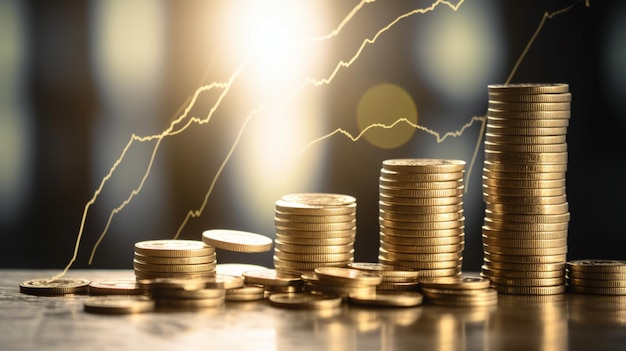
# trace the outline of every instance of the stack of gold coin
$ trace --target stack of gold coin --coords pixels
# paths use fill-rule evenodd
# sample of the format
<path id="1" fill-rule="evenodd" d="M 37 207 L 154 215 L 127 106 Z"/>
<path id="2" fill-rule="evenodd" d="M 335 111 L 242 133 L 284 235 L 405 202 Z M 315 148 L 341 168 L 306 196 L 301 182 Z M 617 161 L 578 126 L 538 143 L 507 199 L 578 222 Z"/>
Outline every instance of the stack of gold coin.
<path id="1" fill-rule="evenodd" d="M 362 270 L 380 274 L 382 278 L 382 282 L 376 286 L 376 291 L 403 291 L 418 290 L 419 284 L 419 271 L 415 270 L 377 263 L 361 262 L 354 262 L 349 264 L 349 268 Z"/>
<path id="2" fill-rule="evenodd" d="M 306 292 L 338 295 L 345 299 L 352 294 L 362 296 L 375 294 L 376 290 L 376 286 L 382 282 L 382 276 L 376 272 L 368 272 L 356 269 L 341 267 L 318 267 L 311 273 L 306 273 L 302 274 L 302 278 L 305 284 L 304 288 Z"/>
<path id="3" fill-rule="evenodd" d="M 436 159 L 393 159 L 383 161 L 379 183 L 379 213 L 380 235 L 379 263 L 419 270 L 420 277 L 454 276 L 461 273 L 462 253 L 464 247 L 463 180 L 465 161 Z"/>
<path id="4" fill-rule="evenodd" d="M 315 268 L 323 266 L 345 266 L 354 260 L 354 242 L 356 231 L 356 199 L 348 195 L 323 193 L 297 193 L 285 195 L 275 203 L 275 219 L 276 231 L 274 265 L 277 270 L 291 272 L 296 271 L 301 273 L 312 272 Z"/>
<path id="5" fill-rule="evenodd" d="M 264 295 L 268 296 L 275 293 L 289 293 L 302 292 L 303 290 L 304 284 L 300 274 L 284 272 L 285 271 L 280 272 L 272 269 L 265 269 L 263 270 L 256 270 L 243 272 L 243 276 L 246 284 L 260 286 L 264 288 Z"/>
<path id="6" fill-rule="evenodd" d="M 568 290 L 575 293 L 602 295 L 626 295 L 626 261 L 612 260 L 575 260 L 567 262 L 566 268 L 567 276 L 566 282 Z"/>
<path id="7" fill-rule="evenodd" d="M 214 276 L 217 262 L 214 247 L 206 244 L 201 241 L 189 240 L 151 240 L 136 243 L 133 263 L 136 279 L 170 278 L 179 278 L 188 279 L 203 278 Z"/>
<path id="8" fill-rule="evenodd" d="M 428 302 L 433 304 L 451 306 L 475 307 L 482 306 L 489 306 L 497 304 L 497 291 L 489 287 L 491 282 L 487 279 L 481 277 L 463 276 L 455 277 L 437 277 L 420 279 L 421 289 L 423 294 Z"/>
<path id="9" fill-rule="evenodd" d="M 566 262 L 568 225 L 570 216 L 566 197 L 565 174 L 567 167 L 567 155 L 566 132 L 569 121 L 571 95 L 566 84 L 518 84 L 514 85 L 490 85 L 485 145 L 485 164 L 483 172 L 483 196 L 486 206 L 483 230 L 484 263 L 482 274 L 490 279 L 494 287 L 501 293 L 528 295 L 545 295 L 563 293 L 565 289 L 564 267 Z"/>
<path id="10" fill-rule="evenodd" d="M 219 307 L 224 304 L 227 289 L 234 289 L 243 286 L 243 279 L 233 279 L 229 277 L 217 275 L 210 277 L 190 279 L 184 278 L 164 278 L 142 279 L 138 280 L 138 284 L 143 287 L 154 300 L 157 308 L 176 309 L 199 309 Z"/>

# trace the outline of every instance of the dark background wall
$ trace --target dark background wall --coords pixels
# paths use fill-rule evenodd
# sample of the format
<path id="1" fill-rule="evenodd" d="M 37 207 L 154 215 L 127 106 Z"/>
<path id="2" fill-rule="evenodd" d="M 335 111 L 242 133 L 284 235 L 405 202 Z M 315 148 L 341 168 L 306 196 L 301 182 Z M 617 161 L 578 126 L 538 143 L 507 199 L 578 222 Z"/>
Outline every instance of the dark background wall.
<path id="1" fill-rule="evenodd" d="M 133 144 L 121 164 L 87 212 L 84 229 L 80 227 L 84 209 L 133 134 L 141 136 L 157 134 L 167 128 L 199 86 L 215 81 L 227 82 L 242 60 L 241 45 L 231 36 L 248 21 L 265 15 L 242 16 L 250 2 L 195 1 L 118 3 L 77 1 L 36 2 L 4 1 L 0 4 L 0 83 L 0 267 L 63 268 L 72 256 L 78 233 L 82 234 L 75 267 L 86 267 L 92 249 L 105 228 L 109 215 L 140 183 L 156 141 Z M 488 83 L 503 83 L 546 11 L 553 12 L 574 1 L 467 1 L 455 12 L 442 4 L 433 12 L 404 19 L 364 49 L 358 61 L 338 75 L 331 85 L 305 88 L 291 101 L 285 118 L 273 119 L 274 110 L 252 120 L 230 162 L 223 169 L 200 217 L 190 219 L 180 237 L 198 240 L 204 228 L 233 228 L 273 235 L 273 202 L 286 192 L 334 192 L 354 195 L 358 200 L 357 260 L 376 261 L 378 243 L 377 210 L 377 184 L 382 160 L 392 158 L 429 157 L 471 160 L 479 127 L 473 126 L 463 136 L 440 143 L 418 130 L 406 144 L 392 149 L 379 148 L 362 139 L 354 143 L 342 137 L 330 138 L 293 157 L 308 142 L 339 127 L 358 133 L 355 114 L 359 99 L 370 87 L 387 82 L 403 88 L 417 104 L 420 123 L 443 134 L 486 112 Z M 623 180 L 626 119 L 626 7 L 621 1 L 591 1 L 588 8 L 583 2 L 547 22 L 511 82 L 568 82 L 573 98 L 568 138 L 569 161 L 566 185 L 571 214 L 568 258 L 626 258 L 626 241 L 622 227 L 626 187 Z M 335 39 L 310 45 L 314 48 L 298 61 L 319 64 L 312 69 L 267 79 L 266 68 L 247 65 L 210 121 L 163 140 L 154 159 L 153 170 L 137 196 L 113 218 L 95 256 L 92 267 L 131 268 L 134 241 L 173 237 L 190 209 L 199 209 L 214 177 L 250 111 L 260 104 L 272 104 L 285 99 L 306 76 L 326 77 L 338 61 L 350 59 L 361 43 L 402 13 L 428 5 L 422 1 L 381 1 L 366 5 Z M 465 197 L 466 231 L 464 270 L 478 270 L 482 259 L 480 229 L 484 207 L 480 192 L 481 147 Z M 314 31 L 328 34 L 357 3 L 307 3 L 303 18 L 319 19 Z M 213 90 L 200 96 L 189 115 L 206 117 L 222 90 Z M 243 261 L 271 265 L 271 253 L 256 255 L 222 253 L 219 262 Z M 441 58 L 442 72 L 430 68 L 427 53 L 460 50 Z M 276 158 L 267 157 L 278 140 L 296 139 L 282 148 L 293 153 Z M 275 15 L 294 10 L 285 1 L 268 10 Z M 480 65 L 481 51 L 490 65 Z M 283 85 L 273 91 L 262 84 Z M 458 84 L 446 82 L 458 74 Z M 463 33 L 471 42 L 457 41 Z"/>

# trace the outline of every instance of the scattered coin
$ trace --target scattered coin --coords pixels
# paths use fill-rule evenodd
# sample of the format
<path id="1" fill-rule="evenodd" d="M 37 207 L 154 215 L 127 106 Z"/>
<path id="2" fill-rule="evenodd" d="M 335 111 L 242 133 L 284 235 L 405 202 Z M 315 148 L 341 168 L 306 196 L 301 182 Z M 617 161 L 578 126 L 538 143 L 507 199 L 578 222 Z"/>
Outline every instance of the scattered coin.
<path id="1" fill-rule="evenodd" d="M 89 293 L 92 295 L 142 295 L 146 293 L 145 289 L 135 280 L 106 280 L 104 281 L 93 281 L 89 283 Z"/>
<path id="2" fill-rule="evenodd" d="M 102 297 L 93 297 L 86 299 L 83 303 L 85 312 L 101 314 L 131 314 L 147 312 L 154 310 L 155 305 L 155 301 L 147 297 L 135 296 L 104 296 Z"/>
<path id="3" fill-rule="evenodd" d="M 270 305 L 283 308 L 306 309 L 330 309 L 339 307 L 341 305 L 342 301 L 341 297 L 334 295 L 321 294 L 301 293 L 286 293 L 282 294 L 274 294 L 269 297 Z"/>
<path id="4" fill-rule="evenodd" d="M 206 230 L 202 233 L 202 238 L 204 242 L 215 247 L 230 251 L 251 253 L 256 252 L 265 252 L 271 250 L 273 243 L 272 239 L 260 234 L 236 230 L 222 229 L 212 229 Z"/>
<path id="5" fill-rule="evenodd" d="M 56 296 L 87 293 L 90 280 L 71 278 L 58 278 L 53 280 L 44 278 L 42 279 L 34 279 L 25 281 L 20 284 L 20 292 L 28 295 L 45 296 Z"/>
<path id="6" fill-rule="evenodd" d="M 365 294 L 361 295 L 357 294 L 350 294 L 348 298 L 350 302 L 357 304 L 373 306 L 400 307 L 411 307 L 420 305 L 423 300 L 423 295 L 417 292 L 405 291 L 377 291 L 373 294 Z"/>

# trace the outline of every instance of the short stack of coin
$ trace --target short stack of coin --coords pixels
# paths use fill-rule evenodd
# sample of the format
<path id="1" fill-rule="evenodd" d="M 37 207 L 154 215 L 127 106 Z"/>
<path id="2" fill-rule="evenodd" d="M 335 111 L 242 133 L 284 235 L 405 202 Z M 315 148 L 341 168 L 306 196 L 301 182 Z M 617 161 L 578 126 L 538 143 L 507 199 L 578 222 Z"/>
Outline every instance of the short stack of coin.
<path id="1" fill-rule="evenodd" d="M 135 275 L 137 279 L 171 278 L 186 279 L 204 278 L 214 276 L 217 262 L 214 247 L 206 244 L 201 241 L 189 240 L 149 240 L 135 243 L 134 262 L 133 263 Z"/>
<path id="2" fill-rule="evenodd" d="M 566 198 L 565 177 L 567 166 L 566 130 L 569 122 L 571 95 L 566 84 L 518 84 L 514 85 L 492 85 L 488 86 L 489 98 L 485 144 L 485 164 L 483 172 L 483 197 L 486 203 L 483 231 L 484 262 L 482 274 L 490 279 L 494 287 L 501 293 L 528 295 L 545 295 L 562 293 L 565 289 L 564 271 L 567 251 L 567 234 L 570 215 Z"/>
<path id="3" fill-rule="evenodd" d="M 263 270 L 259 270 L 247 271 L 242 273 L 246 284 L 259 286 L 263 287 L 265 297 L 275 293 L 292 293 L 304 291 L 304 284 L 300 274 L 293 273 L 281 272 L 271 269 L 265 269 Z"/>
<path id="4" fill-rule="evenodd" d="M 463 180 L 466 161 L 456 160 L 428 159 L 392 159 L 383 161 L 379 183 L 379 213 L 380 235 L 379 262 L 394 266 L 405 267 L 420 271 L 420 277 L 453 276 L 461 274 L 462 252 L 464 247 Z"/>
<path id="5" fill-rule="evenodd" d="M 311 273 L 305 273 L 301 275 L 305 285 L 304 288 L 306 292 L 337 295 L 346 298 L 352 294 L 361 296 L 372 295 L 376 292 L 376 286 L 382 282 L 382 276 L 376 272 L 368 272 L 356 269 L 341 267 L 318 267 Z"/>
<path id="6" fill-rule="evenodd" d="M 229 277 L 217 275 L 210 277 L 189 279 L 185 278 L 165 278 L 139 279 L 138 283 L 150 296 L 155 302 L 157 308 L 174 309 L 200 309 L 220 307 L 224 304 L 227 289 L 232 289 L 237 288 L 243 285 L 243 279 L 233 279 Z"/>
<path id="7" fill-rule="evenodd" d="M 612 260 L 575 260 L 567 262 L 566 268 L 567 278 L 566 280 L 568 291 L 576 293 L 599 295 L 626 295 L 626 261 Z"/>
<path id="8" fill-rule="evenodd" d="M 467 276 L 461 276 L 459 277 L 437 277 L 420 279 L 421 290 L 428 303 L 439 305 L 451 306 L 468 307 L 491 306 L 497 304 L 497 291 L 489 287 L 491 282 L 486 278 Z"/>
<path id="9" fill-rule="evenodd" d="M 413 290 L 417 291 L 419 286 L 419 271 L 406 268 L 402 268 L 379 263 L 359 262 L 354 262 L 348 265 L 351 268 L 380 274 L 382 278 L 382 282 L 376 286 L 376 291 L 409 291 Z"/>
<path id="10" fill-rule="evenodd" d="M 276 231 L 274 265 L 278 271 L 297 272 L 312 272 L 315 268 L 323 266 L 345 266 L 354 260 L 354 243 L 356 232 L 356 199 L 348 195 L 323 193 L 298 193 L 285 195 L 275 203 L 275 219 Z"/>

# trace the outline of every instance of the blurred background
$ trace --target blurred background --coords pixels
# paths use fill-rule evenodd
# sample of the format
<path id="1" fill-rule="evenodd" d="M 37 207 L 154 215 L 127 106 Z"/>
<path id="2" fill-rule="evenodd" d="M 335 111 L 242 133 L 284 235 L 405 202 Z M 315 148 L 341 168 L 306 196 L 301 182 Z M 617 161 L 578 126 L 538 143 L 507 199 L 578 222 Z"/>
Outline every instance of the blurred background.
<path id="1" fill-rule="evenodd" d="M 200 240 L 202 230 L 214 228 L 239 229 L 274 237 L 274 202 L 284 194 L 296 192 L 330 192 L 354 195 L 358 200 L 355 258 L 360 261 L 377 261 L 378 245 L 378 179 L 382 160 L 394 158 L 445 158 L 471 161 L 480 130 L 480 123 L 472 124 L 461 136 L 440 142 L 432 135 L 403 124 L 388 130 L 373 130 L 355 142 L 340 134 L 307 146 L 311 142 L 341 127 L 355 136 L 371 122 L 391 123 L 402 116 L 442 135 L 487 112 L 487 84 L 503 83 L 546 12 L 557 11 L 577 1 L 554 0 L 508 1 L 466 1 L 455 11 L 456 2 L 438 4 L 431 12 L 408 15 L 381 32 L 403 14 L 431 6 L 432 0 L 387 0 L 364 4 L 349 21 L 343 22 L 359 1 L 298 1 L 274 0 L 198 1 L 108 0 L 51 2 L 0 0 L 0 264 L 2 268 L 64 268 L 73 255 L 77 238 L 81 240 L 73 268 L 86 268 L 94 245 L 100 240 L 91 268 L 131 268 L 135 241 L 173 238 L 191 211 L 196 211 L 181 229 L 179 238 Z M 626 124 L 626 5 L 624 1 L 581 1 L 569 11 L 547 21 L 511 83 L 568 83 L 573 97 L 568 139 L 569 159 L 566 187 L 570 206 L 569 259 L 592 258 L 626 259 L 626 235 L 621 232 L 626 190 L 623 179 Z M 465 197 L 466 235 L 463 270 L 478 270 L 482 261 L 481 230 L 484 208 L 481 196 L 481 173 L 484 149 L 480 147 L 469 178 Z M 272 253 L 240 254 L 219 252 L 218 261 L 272 265 Z M 376 115 L 367 114 L 373 105 L 379 109 Z"/>

